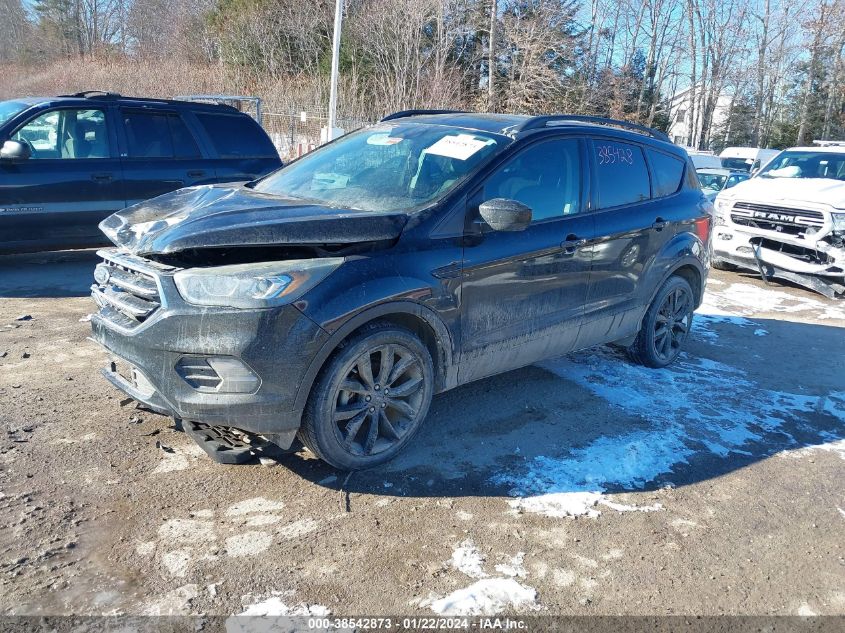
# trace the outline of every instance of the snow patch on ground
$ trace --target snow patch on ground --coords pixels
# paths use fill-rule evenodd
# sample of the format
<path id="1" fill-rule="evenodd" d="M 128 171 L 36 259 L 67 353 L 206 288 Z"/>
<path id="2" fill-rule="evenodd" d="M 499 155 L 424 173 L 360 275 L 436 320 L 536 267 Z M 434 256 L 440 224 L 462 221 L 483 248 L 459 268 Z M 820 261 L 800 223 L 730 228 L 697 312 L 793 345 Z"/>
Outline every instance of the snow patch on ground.
<path id="1" fill-rule="evenodd" d="M 162 555 L 162 563 L 170 575 L 176 577 L 185 577 L 187 573 L 189 564 L 192 558 L 190 549 L 180 549 L 174 551 L 168 552 Z"/>
<path id="2" fill-rule="evenodd" d="M 309 616 L 324 617 L 330 614 L 330 610 L 326 607 L 321 605 L 310 605 L 303 602 L 293 606 L 289 606 L 284 603 L 280 595 L 273 595 L 263 600 L 252 603 L 242 612 L 234 616 Z"/>
<path id="3" fill-rule="evenodd" d="M 495 567 L 496 571 L 505 576 L 512 577 L 517 577 L 524 578 L 527 574 L 524 565 L 525 552 L 520 552 L 513 556 L 508 563 L 498 564 Z"/>
<path id="4" fill-rule="evenodd" d="M 483 569 L 484 558 L 471 540 L 465 540 L 452 552 L 451 563 L 453 567 L 470 577 L 475 578 L 483 578 L 487 576 Z"/>
<path id="5" fill-rule="evenodd" d="M 157 539 L 137 542 L 135 551 L 138 556 L 144 558 L 153 557 L 167 575 L 178 578 L 186 577 L 195 568 L 224 557 L 242 558 L 260 555 L 281 540 L 295 540 L 320 528 L 321 522 L 310 518 L 301 518 L 285 523 L 285 517 L 279 511 L 286 507 L 283 502 L 258 497 L 235 503 L 219 514 L 208 508 L 190 511 L 187 518 L 178 517 L 165 520 L 158 530 Z"/>
<path id="6" fill-rule="evenodd" d="M 619 512 L 653 512 L 662 510 L 663 508 L 662 504 L 658 503 L 652 504 L 654 505 L 640 506 L 630 505 L 613 502 L 603 498 L 599 503 Z"/>
<path id="7" fill-rule="evenodd" d="M 718 307 L 724 307 L 744 315 L 750 315 L 764 313 L 779 313 L 796 314 L 804 312 L 813 312 L 818 319 L 845 320 L 845 310 L 837 306 L 831 305 L 809 295 L 793 295 L 770 287 L 762 288 L 746 283 L 734 283 L 717 290 L 709 290 L 706 296 L 709 302 Z"/>
<path id="8" fill-rule="evenodd" d="M 273 501 L 268 500 L 262 497 L 258 497 L 235 503 L 226 510 L 226 515 L 230 517 L 241 516 L 256 512 L 273 512 L 281 510 L 286 506 L 283 502 Z"/>
<path id="9" fill-rule="evenodd" d="M 782 429 L 786 421 L 797 421 L 809 413 L 824 411 L 840 421 L 845 421 L 845 394 L 833 393 L 826 398 L 765 389 L 749 379 L 744 371 L 716 361 L 684 355 L 671 367 L 658 371 L 631 364 L 619 353 L 608 347 L 543 363 L 542 367 L 578 384 L 626 414 L 641 418 L 645 423 L 644 428 L 617 435 L 600 436 L 583 446 L 573 448 L 561 457 L 538 456 L 510 470 L 493 476 L 493 482 L 509 486 L 512 495 L 520 497 L 509 502 L 513 509 L 553 516 L 599 516 L 597 507 L 609 490 L 637 490 L 689 460 L 695 454 L 706 450 L 724 458 L 732 453 L 747 454 L 753 443 L 763 441 L 768 434 L 779 433 L 781 442 L 798 442 Z M 644 506 L 636 509 L 647 511 L 661 509 L 654 506 Z M 623 507 L 612 503 L 602 503 L 614 509 Z"/>
<path id="10" fill-rule="evenodd" d="M 600 511 L 594 509 L 602 495 L 597 492 L 559 492 L 514 499 L 507 502 L 511 508 L 519 512 L 530 512 L 554 518 L 585 516 L 595 518 L 600 515 Z"/>
<path id="11" fill-rule="evenodd" d="M 297 520 L 278 529 L 277 532 L 280 537 L 288 540 L 297 538 L 304 535 L 317 530 L 321 524 L 317 521 L 309 518 Z"/>
<path id="12" fill-rule="evenodd" d="M 723 324 L 729 324 L 741 328 L 757 328 L 754 333 L 761 336 L 769 334 L 766 330 L 759 328 L 759 324 L 749 320 L 737 313 L 715 304 L 712 300 L 713 295 L 708 292 L 705 296 L 702 304 L 695 313 L 691 330 L 692 337 L 701 339 L 711 343 L 717 343 L 719 336 L 713 326 Z"/>
<path id="13" fill-rule="evenodd" d="M 272 536 L 266 532 L 251 531 L 240 534 L 237 534 L 226 539 L 225 545 L 227 555 L 231 557 L 237 557 L 252 556 L 266 551 L 272 543 Z"/>
<path id="14" fill-rule="evenodd" d="M 154 616 L 165 616 L 186 615 L 190 614 L 190 602 L 199 595 L 199 589 L 197 584 L 189 584 L 177 588 L 152 601 L 145 604 L 141 610 L 141 615 Z"/>
<path id="15" fill-rule="evenodd" d="M 521 584 L 513 578 L 484 578 L 465 588 L 457 590 L 442 598 L 431 601 L 424 601 L 423 606 L 429 606 L 437 614 L 447 616 L 463 616 L 496 615 L 507 609 L 517 609 L 536 606 L 537 593 L 535 589 Z"/>

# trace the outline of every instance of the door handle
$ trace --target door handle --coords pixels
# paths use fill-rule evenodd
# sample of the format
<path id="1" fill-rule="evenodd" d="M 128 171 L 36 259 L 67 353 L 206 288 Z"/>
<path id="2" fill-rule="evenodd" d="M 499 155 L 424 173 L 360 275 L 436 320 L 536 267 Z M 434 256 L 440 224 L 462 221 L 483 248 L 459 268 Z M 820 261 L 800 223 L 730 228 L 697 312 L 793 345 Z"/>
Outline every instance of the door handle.
<path id="1" fill-rule="evenodd" d="M 91 175 L 91 179 L 96 182 L 107 182 L 113 180 L 113 175 L 110 173 L 97 173 Z"/>
<path id="2" fill-rule="evenodd" d="M 203 170 L 193 170 L 187 172 L 187 175 L 192 178 L 197 178 L 202 177 L 206 175 L 206 172 Z"/>
<path id="3" fill-rule="evenodd" d="M 588 240 L 579 238 L 574 233 L 567 236 L 566 240 L 560 244 L 564 254 L 569 255 L 573 255 L 580 248 L 587 244 Z"/>
<path id="4" fill-rule="evenodd" d="M 669 224 L 661 217 L 656 218 L 651 227 L 657 231 L 661 231 Z"/>

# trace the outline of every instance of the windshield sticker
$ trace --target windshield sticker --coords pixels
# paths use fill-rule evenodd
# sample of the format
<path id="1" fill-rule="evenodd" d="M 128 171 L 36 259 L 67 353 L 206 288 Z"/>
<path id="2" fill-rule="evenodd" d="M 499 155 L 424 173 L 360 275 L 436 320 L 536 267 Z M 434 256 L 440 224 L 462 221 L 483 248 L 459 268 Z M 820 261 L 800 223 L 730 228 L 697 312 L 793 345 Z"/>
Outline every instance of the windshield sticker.
<path id="1" fill-rule="evenodd" d="M 484 147 L 495 142 L 490 139 L 482 140 L 466 134 L 460 134 L 456 136 L 447 136 L 442 138 L 429 147 L 424 151 L 429 154 L 462 160 L 466 160 Z"/>
<path id="2" fill-rule="evenodd" d="M 402 137 L 391 137 L 390 135 L 385 133 L 386 134 L 375 134 L 368 137 L 366 141 L 368 145 L 383 146 L 387 146 L 394 145 L 403 141 Z"/>

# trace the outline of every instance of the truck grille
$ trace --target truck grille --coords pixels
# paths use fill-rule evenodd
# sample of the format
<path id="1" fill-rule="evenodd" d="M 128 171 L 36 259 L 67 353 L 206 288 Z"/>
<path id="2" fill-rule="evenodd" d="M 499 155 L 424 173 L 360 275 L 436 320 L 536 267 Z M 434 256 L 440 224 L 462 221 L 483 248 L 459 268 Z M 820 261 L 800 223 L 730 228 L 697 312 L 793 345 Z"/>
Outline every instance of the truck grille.
<path id="1" fill-rule="evenodd" d="M 93 298 L 100 308 L 100 316 L 118 326 L 128 329 L 136 328 L 153 315 L 162 304 L 155 276 L 149 272 L 140 270 L 133 262 L 134 258 L 118 255 L 113 255 L 106 250 L 99 253 L 105 260 L 96 266 L 94 273 L 95 283 L 91 288 Z"/>
<path id="2" fill-rule="evenodd" d="M 751 202 L 736 202 L 732 210 L 731 219 L 735 224 L 793 235 L 799 235 L 808 232 L 808 229 L 820 229 L 824 224 L 824 215 L 819 211 L 750 203 Z"/>

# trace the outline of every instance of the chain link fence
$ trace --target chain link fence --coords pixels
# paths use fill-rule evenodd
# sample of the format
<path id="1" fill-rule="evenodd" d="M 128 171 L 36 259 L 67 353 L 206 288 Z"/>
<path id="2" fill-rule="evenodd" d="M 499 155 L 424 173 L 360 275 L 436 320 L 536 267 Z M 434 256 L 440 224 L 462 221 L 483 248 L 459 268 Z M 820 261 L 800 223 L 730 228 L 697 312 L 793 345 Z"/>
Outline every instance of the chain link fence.
<path id="1" fill-rule="evenodd" d="M 261 123 L 276 147 L 283 161 L 288 161 L 298 157 L 314 149 L 324 142 L 328 123 L 328 116 L 326 111 L 312 111 L 283 112 L 263 111 L 261 118 Z M 346 133 L 359 129 L 373 123 L 373 121 L 345 118 L 338 118 L 335 125 L 340 128 Z"/>

